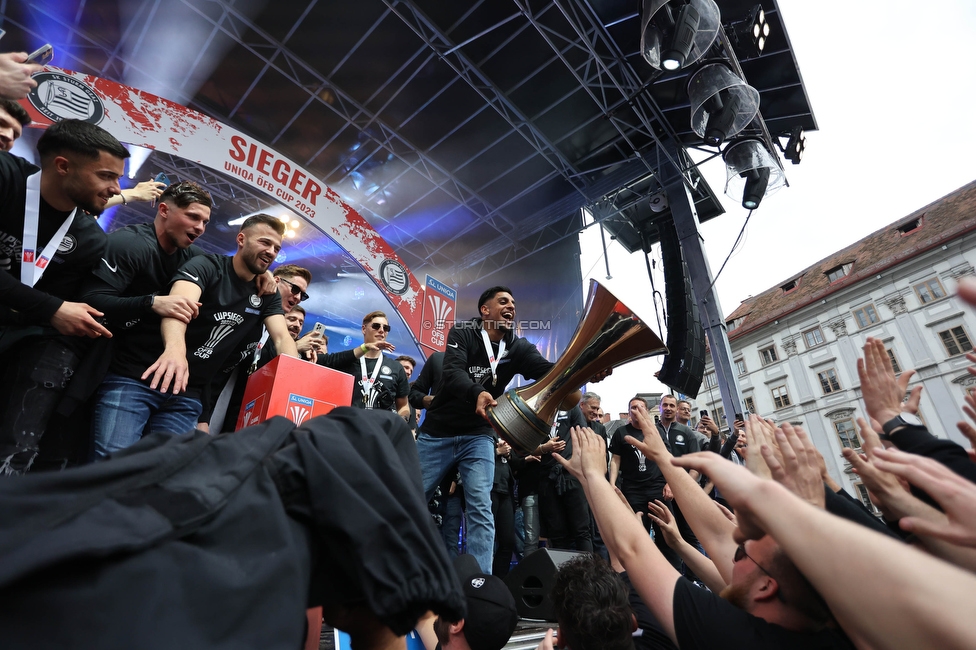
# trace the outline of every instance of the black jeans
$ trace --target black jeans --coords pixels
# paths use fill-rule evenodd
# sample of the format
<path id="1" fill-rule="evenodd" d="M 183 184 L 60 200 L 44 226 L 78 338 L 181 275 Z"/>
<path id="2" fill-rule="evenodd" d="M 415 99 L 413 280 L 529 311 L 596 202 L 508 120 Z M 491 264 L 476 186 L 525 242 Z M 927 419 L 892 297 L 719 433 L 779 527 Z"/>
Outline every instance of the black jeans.
<path id="1" fill-rule="evenodd" d="M 574 480 L 575 485 L 566 490 L 561 494 L 557 494 L 556 483 L 543 477 L 539 486 L 539 499 L 540 517 L 547 532 L 550 548 L 566 550 L 575 550 L 585 552 L 592 552 L 593 548 L 590 533 L 590 519 L 589 508 L 582 487 Z"/>
<path id="2" fill-rule="evenodd" d="M 495 525 L 495 549 L 493 557 L 492 574 L 504 578 L 509 572 L 515 547 L 514 503 L 511 494 L 491 491 L 491 507 Z"/>

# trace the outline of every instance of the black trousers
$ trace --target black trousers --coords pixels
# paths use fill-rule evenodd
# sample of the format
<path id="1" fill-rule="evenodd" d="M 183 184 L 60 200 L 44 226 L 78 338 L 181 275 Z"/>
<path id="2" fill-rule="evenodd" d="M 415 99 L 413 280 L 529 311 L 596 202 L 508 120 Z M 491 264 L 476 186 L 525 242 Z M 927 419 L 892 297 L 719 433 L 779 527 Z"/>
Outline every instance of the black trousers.
<path id="1" fill-rule="evenodd" d="M 663 499 L 663 487 L 649 486 L 637 486 L 624 484 L 621 489 L 629 504 L 635 513 L 640 512 L 644 513 L 642 519 L 645 528 L 650 532 L 653 528 L 655 544 L 662 554 L 676 569 L 680 571 L 682 562 L 677 553 L 668 546 L 660 529 L 651 519 L 647 503 L 659 500 L 670 508 L 670 504 Z"/>
<path id="2" fill-rule="evenodd" d="M 495 524 L 495 550 L 493 558 L 492 575 L 503 577 L 509 573 L 512 559 L 515 549 L 514 503 L 511 494 L 491 491 L 491 506 Z"/>
<path id="3" fill-rule="evenodd" d="M 588 552 L 593 552 L 590 530 L 590 514 L 584 491 L 578 483 L 566 490 L 561 494 L 557 494 L 556 485 L 552 480 L 542 479 L 539 486 L 539 496 L 540 518 L 547 533 L 550 548 Z"/>

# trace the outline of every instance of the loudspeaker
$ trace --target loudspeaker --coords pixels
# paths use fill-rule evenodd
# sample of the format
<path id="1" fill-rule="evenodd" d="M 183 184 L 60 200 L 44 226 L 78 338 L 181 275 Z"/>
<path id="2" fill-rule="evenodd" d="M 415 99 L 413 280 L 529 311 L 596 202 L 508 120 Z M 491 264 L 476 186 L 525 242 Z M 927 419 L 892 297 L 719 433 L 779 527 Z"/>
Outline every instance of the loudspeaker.
<path id="1" fill-rule="evenodd" d="M 505 581 L 515 600 L 518 614 L 522 618 L 542 620 L 555 622 L 556 618 L 553 604 L 550 595 L 554 582 L 555 574 L 559 566 L 582 553 L 571 551 L 551 550 L 544 547 L 526 557 L 510 572 Z"/>
<path id="2" fill-rule="evenodd" d="M 665 293 L 667 309 L 667 346 L 670 352 L 664 358 L 662 367 L 658 375 L 659 381 L 677 391 L 693 398 L 697 396 L 702 383 L 705 365 L 705 336 L 687 267 L 683 259 L 673 219 L 664 219 L 658 222 L 665 282 Z"/>

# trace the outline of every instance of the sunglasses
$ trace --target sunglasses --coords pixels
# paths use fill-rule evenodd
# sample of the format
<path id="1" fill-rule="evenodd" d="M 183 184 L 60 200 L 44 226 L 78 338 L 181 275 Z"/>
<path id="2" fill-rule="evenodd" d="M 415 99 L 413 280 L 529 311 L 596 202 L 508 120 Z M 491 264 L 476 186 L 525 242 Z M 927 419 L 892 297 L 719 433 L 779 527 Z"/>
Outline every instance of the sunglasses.
<path id="1" fill-rule="evenodd" d="M 384 332 L 390 333 L 392 327 L 388 324 L 383 324 L 376 322 L 370 324 L 371 329 L 378 331 L 382 328 Z"/>
<path id="2" fill-rule="evenodd" d="M 309 295 L 293 283 L 280 277 L 279 276 L 278 280 L 288 285 L 293 296 L 294 295 L 300 295 L 300 302 L 309 300 Z"/>
<path id="3" fill-rule="evenodd" d="M 776 578 L 746 552 L 744 545 L 738 545 L 736 548 L 733 559 L 735 564 L 746 558 L 750 560 L 766 575 L 775 580 Z M 783 596 L 781 588 L 777 590 L 776 597 L 782 602 L 786 602 Z"/>

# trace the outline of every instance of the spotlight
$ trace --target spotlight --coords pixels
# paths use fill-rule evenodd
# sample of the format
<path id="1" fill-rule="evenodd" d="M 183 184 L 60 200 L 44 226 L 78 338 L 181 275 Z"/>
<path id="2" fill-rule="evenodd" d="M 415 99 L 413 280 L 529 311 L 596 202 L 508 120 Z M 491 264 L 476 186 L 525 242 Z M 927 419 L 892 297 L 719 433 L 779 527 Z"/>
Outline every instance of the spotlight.
<path id="1" fill-rule="evenodd" d="M 757 209 L 765 196 L 775 192 L 785 184 L 785 173 L 760 139 L 751 137 L 736 140 L 730 143 L 722 154 L 727 170 L 727 182 L 725 193 L 731 198 L 741 201 L 743 207 L 750 210 Z"/>
<path id="2" fill-rule="evenodd" d="M 797 126 L 793 128 L 790 137 L 784 150 L 784 156 L 794 164 L 800 164 L 805 150 L 805 135 L 802 127 Z"/>
<path id="3" fill-rule="evenodd" d="M 689 56 L 694 45 L 694 41 L 700 22 L 700 14 L 691 4 L 681 7 L 675 25 L 670 48 L 662 54 L 662 66 L 667 70 L 677 70 L 682 66 Z"/>
<path id="4" fill-rule="evenodd" d="M 754 88 L 744 83 L 733 71 L 724 59 L 702 65 L 690 78 L 688 84 L 688 94 L 691 105 L 691 126 L 693 131 L 703 138 L 704 142 L 711 146 L 718 146 L 726 139 L 735 135 L 747 126 L 759 112 L 759 92 Z"/>
<path id="5" fill-rule="evenodd" d="M 766 192 L 770 175 L 770 169 L 766 167 L 762 167 L 739 173 L 745 180 L 742 202 L 743 207 L 750 210 L 757 208 L 761 202 Z"/>
<path id="6" fill-rule="evenodd" d="M 739 56 L 743 58 L 758 56 L 762 54 L 770 32 L 770 26 L 766 19 L 765 13 L 761 5 L 755 5 L 750 11 L 745 19 L 730 24 L 727 30 Z"/>
<path id="7" fill-rule="evenodd" d="M 720 26 L 721 14 L 714 0 L 642 0 L 641 11 L 641 55 L 652 67 L 672 71 L 689 65 L 702 58 L 716 39 Z"/>

